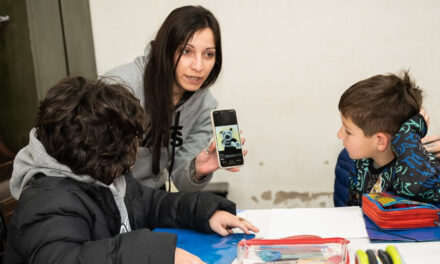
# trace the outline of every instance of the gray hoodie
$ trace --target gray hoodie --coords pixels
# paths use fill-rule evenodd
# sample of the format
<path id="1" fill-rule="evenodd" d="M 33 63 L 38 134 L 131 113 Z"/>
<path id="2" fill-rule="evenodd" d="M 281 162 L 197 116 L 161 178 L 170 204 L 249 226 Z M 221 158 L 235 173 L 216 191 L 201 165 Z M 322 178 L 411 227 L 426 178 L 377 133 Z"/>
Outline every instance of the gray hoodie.
<path id="1" fill-rule="evenodd" d="M 179 125 L 174 131 L 177 135 L 178 140 L 183 144 L 176 147 L 175 152 L 174 164 L 171 177 L 175 186 L 181 191 L 197 191 L 204 187 L 212 178 L 212 174 L 208 175 L 202 182 L 197 182 L 193 179 L 194 171 L 194 163 L 193 159 L 206 147 L 207 147 L 212 136 L 212 131 L 210 117 L 210 112 L 216 108 L 218 104 L 216 100 L 208 89 L 199 89 L 184 103 L 176 109 L 173 119 L 175 119 L 177 112 L 180 112 Z M 147 186 L 154 188 L 158 188 L 164 185 L 168 177 L 168 166 L 170 161 L 171 149 L 171 144 L 169 148 L 162 148 L 160 164 L 160 171 L 159 175 L 154 175 L 152 169 L 152 157 L 148 148 L 144 147 L 140 147 L 138 157 L 132 172 L 134 177 Z M 147 46 L 145 56 L 137 57 L 133 62 L 122 65 L 106 73 L 106 76 L 130 86 L 144 107 L 143 74 L 149 49 Z"/>
<path id="2" fill-rule="evenodd" d="M 69 167 L 60 163 L 46 152 L 45 148 L 36 136 L 36 130 L 34 127 L 30 132 L 28 145 L 19 151 L 14 160 L 12 175 L 10 181 L 10 188 L 12 196 L 17 200 L 18 200 L 21 194 L 26 187 L 27 183 L 38 173 L 42 173 L 50 177 L 66 177 L 81 182 L 100 185 L 110 189 L 117 205 L 121 216 L 121 232 L 127 232 L 131 229 L 129 224 L 127 210 L 124 202 L 125 190 L 126 186 L 125 177 L 117 177 L 110 186 L 108 186 L 101 182 L 92 178 L 88 175 L 78 175 L 72 172 Z"/>

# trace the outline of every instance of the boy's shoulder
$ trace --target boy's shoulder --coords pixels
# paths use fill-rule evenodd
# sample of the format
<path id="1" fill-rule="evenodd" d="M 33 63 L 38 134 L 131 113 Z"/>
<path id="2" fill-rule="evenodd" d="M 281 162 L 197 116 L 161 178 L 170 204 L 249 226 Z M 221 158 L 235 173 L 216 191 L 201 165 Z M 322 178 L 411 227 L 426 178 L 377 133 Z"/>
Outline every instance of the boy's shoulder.
<path id="1" fill-rule="evenodd" d="M 105 188 L 92 184 L 82 183 L 66 177 L 57 177 L 47 176 L 43 174 L 39 174 L 31 180 L 29 182 L 20 196 L 15 214 L 19 215 L 24 214 L 25 217 L 19 217 L 20 219 L 29 220 L 31 215 L 39 214 L 40 215 L 55 213 L 60 210 L 70 210 L 73 212 L 83 210 L 86 204 L 85 201 L 89 200 L 90 193 L 97 193 L 101 191 L 100 188 Z"/>
<path id="2" fill-rule="evenodd" d="M 67 177 L 60 177 L 48 176 L 42 173 L 39 173 L 32 178 L 27 184 L 23 191 L 22 195 L 20 196 L 20 200 L 28 196 L 32 197 L 36 194 L 48 195 L 52 195 L 52 193 L 67 192 L 74 190 L 78 190 L 81 189 L 81 183 Z"/>

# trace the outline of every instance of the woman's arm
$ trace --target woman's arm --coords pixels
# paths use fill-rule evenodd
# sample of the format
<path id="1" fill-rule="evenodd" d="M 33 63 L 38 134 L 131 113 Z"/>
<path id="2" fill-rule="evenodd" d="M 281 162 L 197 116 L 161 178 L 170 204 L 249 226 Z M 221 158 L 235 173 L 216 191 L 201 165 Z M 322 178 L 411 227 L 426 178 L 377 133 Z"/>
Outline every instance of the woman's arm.
<path id="1" fill-rule="evenodd" d="M 203 176 L 198 173 L 199 170 L 197 162 L 198 161 L 197 156 L 207 154 L 202 152 L 209 144 L 210 139 L 213 137 L 210 116 L 210 112 L 217 107 L 217 102 L 209 91 L 207 90 L 195 94 L 192 96 L 199 96 L 199 98 L 192 98 L 186 103 L 198 104 L 197 115 L 185 118 L 197 119 L 191 123 L 192 127 L 188 131 L 181 146 L 176 148 L 176 151 L 172 173 L 173 182 L 179 191 L 198 191 L 208 184 L 212 177 L 212 173 L 218 168 L 216 156 L 212 157 L 215 153 L 211 153 L 208 163 L 214 164 L 214 166 L 211 170 L 205 171 Z M 183 125 L 189 125 L 184 122 Z"/>

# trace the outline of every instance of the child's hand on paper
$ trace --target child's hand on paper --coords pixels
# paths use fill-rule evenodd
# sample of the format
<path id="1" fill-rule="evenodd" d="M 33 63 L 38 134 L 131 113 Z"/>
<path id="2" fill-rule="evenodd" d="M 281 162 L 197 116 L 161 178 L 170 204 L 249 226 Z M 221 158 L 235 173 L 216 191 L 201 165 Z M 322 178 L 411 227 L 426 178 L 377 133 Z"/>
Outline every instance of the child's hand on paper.
<path id="1" fill-rule="evenodd" d="M 175 264 L 203 264 L 206 263 L 201 260 L 201 259 L 185 250 L 178 248 L 176 248 L 175 253 Z"/>
<path id="2" fill-rule="evenodd" d="M 211 217 L 209 220 L 210 228 L 214 231 L 220 235 L 225 236 L 233 233 L 232 228 L 237 228 L 241 229 L 244 233 L 249 234 L 251 230 L 256 233 L 260 230 L 251 223 L 243 218 L 233 215 L 228 212 L 220 210 L 217 210 Z"/>

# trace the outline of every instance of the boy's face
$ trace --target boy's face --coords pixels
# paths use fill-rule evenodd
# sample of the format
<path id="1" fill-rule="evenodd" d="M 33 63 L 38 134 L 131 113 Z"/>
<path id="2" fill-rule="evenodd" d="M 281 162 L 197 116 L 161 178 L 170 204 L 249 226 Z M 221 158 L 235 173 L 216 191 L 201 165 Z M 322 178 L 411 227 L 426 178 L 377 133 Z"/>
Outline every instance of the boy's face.
<path id="1" fill-rule="evenodd" d="M 341 113 L 342 126 L 338 132 L 336 136 L 343 141 L 344 146 L 347 150 L 351 159 L 360 159 L 369 158 L 373 157 L 376 150 L 374 137 L 366 137 L 361 129 L 348 118 L 344 117 Z"/>

